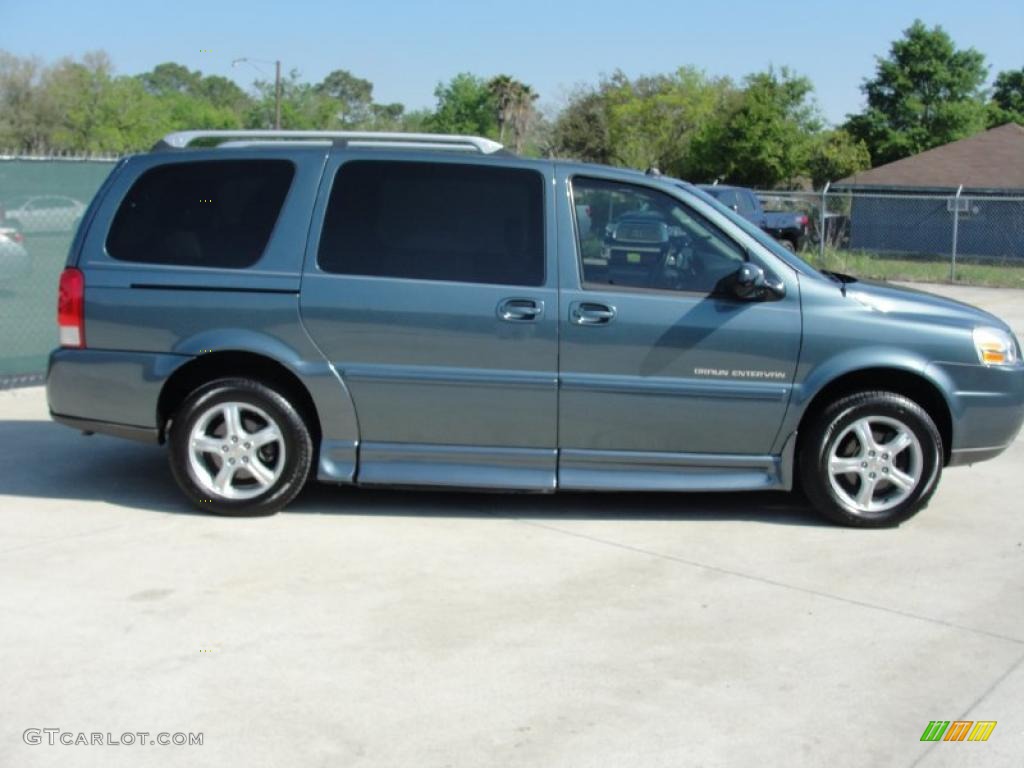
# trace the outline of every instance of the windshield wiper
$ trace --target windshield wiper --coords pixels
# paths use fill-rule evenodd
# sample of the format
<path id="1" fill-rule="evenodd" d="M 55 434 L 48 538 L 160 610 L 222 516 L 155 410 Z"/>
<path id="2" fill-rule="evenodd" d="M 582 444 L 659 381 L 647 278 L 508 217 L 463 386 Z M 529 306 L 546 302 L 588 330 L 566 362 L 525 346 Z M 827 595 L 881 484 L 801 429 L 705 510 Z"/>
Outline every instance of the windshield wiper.
<path id="1" fill-rule="evenodd" d="M 846 297 L 846 288 L 847 284 L 857 282 L 858 278 L 849 275 L 828 270 L 821 269 L 820 272 L 832 280 L 840 284 L 842 295 Z"/>

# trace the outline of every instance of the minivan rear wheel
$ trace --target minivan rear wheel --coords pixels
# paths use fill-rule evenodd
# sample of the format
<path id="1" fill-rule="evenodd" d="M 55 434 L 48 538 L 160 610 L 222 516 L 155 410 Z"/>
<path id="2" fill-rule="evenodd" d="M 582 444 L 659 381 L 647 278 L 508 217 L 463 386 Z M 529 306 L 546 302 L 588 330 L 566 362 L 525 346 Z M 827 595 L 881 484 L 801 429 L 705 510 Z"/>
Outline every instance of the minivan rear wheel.
<path id="1" fill-rule="evenodd" d="M 218 379 L 197 389 L 187 397 L 172 418 L 168 437 L 170 466 L 177 483 L 196 507 L 222 515 L 257 516 L 273 514 L 288 504 L 302 488 L 310 473 L 313 451 L 312 441 L 307 424 L 285 396 L 261 383 L 243 378 Z"/>
<path id="2" fill-rule="evenodd" d="M 900 524 L 926 506 L 937 487 L 941 473 L 943 452 L 941 437 L 934 422 L 925 410 L 905 396 L 890 392 L 875 391 L 857 393 L 840 399 L 826 407 L 813 421 L 801 441 L 799 464 L 801 486 L 816 509 L 832 522 L 859 527 L 884 527 Z"/>

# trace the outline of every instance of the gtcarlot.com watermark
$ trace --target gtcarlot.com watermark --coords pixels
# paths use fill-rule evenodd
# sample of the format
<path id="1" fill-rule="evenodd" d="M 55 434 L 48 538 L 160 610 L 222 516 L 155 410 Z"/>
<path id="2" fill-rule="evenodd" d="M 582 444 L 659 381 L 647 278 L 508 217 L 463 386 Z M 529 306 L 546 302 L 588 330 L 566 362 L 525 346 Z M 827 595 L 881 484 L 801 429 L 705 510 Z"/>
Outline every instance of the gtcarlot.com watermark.
<path id="1" fill-rule="evenodd" d="M 22 738 L 25 744 L 32 745 L 99 746 L 203 746 L 204 733 L 164 732 L 125 732 L 118 734 L 96 732 L 68 731 L 58 728 L 29 728 L 24 730 Z"/>

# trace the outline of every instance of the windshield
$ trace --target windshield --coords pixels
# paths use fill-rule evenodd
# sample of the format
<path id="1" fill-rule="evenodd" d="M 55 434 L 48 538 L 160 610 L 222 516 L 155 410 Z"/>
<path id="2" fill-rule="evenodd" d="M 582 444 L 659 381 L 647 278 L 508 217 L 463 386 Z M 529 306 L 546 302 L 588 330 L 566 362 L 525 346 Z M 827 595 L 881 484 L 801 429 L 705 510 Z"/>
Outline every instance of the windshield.
<path id="1" fill-rule="evenodd" d="M 780 245 L 777 241 L 751 222 L 728 207 L 724 205 L 711 194 L 695 185 L 681 181 L 675 181 L 678 186 L 693 194 L 713 207 L 755 240 L 792 267 L 806 273 L 819 274 L 819 271 L 797 256 Z"/>

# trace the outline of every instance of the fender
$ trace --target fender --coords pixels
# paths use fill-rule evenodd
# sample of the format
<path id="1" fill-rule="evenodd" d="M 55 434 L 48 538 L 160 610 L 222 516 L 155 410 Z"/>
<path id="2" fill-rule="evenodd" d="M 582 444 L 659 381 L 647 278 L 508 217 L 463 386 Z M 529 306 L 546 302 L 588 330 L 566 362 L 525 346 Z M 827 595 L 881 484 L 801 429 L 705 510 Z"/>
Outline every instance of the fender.
<path id="1" fill-rule="evenodd" d="M 846 375 L 872 369 L 889 369 L 914 375 L 932 384 L 941 394 L 955 421 L 960 409 L 954 396 L 955 386 L 941 370 L 929 365 L 929 361 L 913 351 L 897 347 L 866 346 L 841 352 L 822 361 L 798 378 L 794 383 L 790 400 L 773 452 L 781 451 L 786 441 L 797 429 L 810 404 L 824 388 L 832 382 Z M 885 383 L 883 378 L 877 385 L 877 389 L 885 389 Z"/>
<path id="2" fill-rule="evenodd" d="M 312 343 L 305 334 L 297 335 L 295 341 L 300 342 L 305 349 L 297 349 L 280 338 L 252 329 L 226 327 L 200 332 L 178 340 L 172 349 L 173 354 L 200 359 L 205 355 L 222 352 L 237 352 L 248 353 L 271 359 L 285 367 L 306 387 L 316 407 L 320 423 L 321 437 L 317 478 L 328 482 L 350 483 L 354 480 L 359 440 L 359 428 L 353 401 L 346 385 L 335 369 Z"/>

